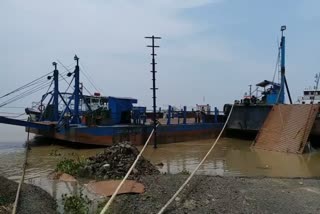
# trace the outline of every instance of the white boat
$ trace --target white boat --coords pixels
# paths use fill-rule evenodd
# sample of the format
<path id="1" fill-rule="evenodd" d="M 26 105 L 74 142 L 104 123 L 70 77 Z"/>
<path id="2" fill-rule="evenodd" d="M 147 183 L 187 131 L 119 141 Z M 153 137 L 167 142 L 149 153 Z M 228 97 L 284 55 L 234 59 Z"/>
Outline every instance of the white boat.
<path id="1" fill-rule="evenodd" d="M 306 88 L 303 92 L 303 96 L 299 96 L 296 103 L 299 104 L 320 104 L 320 89 L 318 88 L 320 76 L 320 74 L 316 74 L 315 79 L 315 85 L 312 89 L 312 87 Z"/>

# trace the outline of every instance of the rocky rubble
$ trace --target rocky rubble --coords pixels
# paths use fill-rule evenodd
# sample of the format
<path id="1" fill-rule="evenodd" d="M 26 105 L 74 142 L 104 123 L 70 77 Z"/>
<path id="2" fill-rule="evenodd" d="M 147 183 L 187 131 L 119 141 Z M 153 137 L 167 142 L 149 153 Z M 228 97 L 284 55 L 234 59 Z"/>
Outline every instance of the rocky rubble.
<path id="1" fill-rule="evenodd" d="M 122 142 L 114 145 L 110 147 L 105 149 L 104 152 L 95 156 L 89 157 L 85 165 L 82 170 L 81 174 L 87 177 L 93 177 L 103 179 L 118 179 L 124 177 L 136 158 L 139 153 L 138 149 L 129 142 Z M 137 180 L 144 175 L 150 175 L 159 174 L 158 169 L 154 166 L 147 160 L 141 156 L 137 164 L 128 178 Z"/>

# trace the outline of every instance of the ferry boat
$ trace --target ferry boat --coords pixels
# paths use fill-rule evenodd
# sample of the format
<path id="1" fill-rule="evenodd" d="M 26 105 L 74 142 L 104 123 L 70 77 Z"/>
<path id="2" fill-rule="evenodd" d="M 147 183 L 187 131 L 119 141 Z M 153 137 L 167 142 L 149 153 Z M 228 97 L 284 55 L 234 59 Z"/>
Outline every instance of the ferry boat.
<path id="1" fill-rule="evenodd" d="M 67 73 L 67 77 L 72 77 L 69 87 L 74 80 L 73 92 L 69 93 L 61 92 L 59 86 L 60 74 L 57 68 L 57 63 L 53 63 L 54 69 L 53 74 L 48 76 L 47 79 L 52 81 L 53 89 L 43 95 L 40 102 L 34 103 L 32 107 L 24 109 L 29 117 L 28 121 L 21 120 L 0 116 L 0 123 L 22 126 L 26 126 L 26 131 L 38 135 L 50 138 L 76 143 L 100 145 L 110 145 L 117 142 L 124 141 L 130 141 L 135 144 L 144 144 L 154 127 L 154 123 L 150 122 L 151 114 L 147 112 L 146 107 L 141 106 L 137 106 L 138 99 L 126 97 L 102 96 L 99 92 L 92 95 L 85 95 L 83 91 L 83 86 L 80 82 L 80 75 L 79 58 L 75 56 L 76 65 L 74 71 Z M 219 114 L 217 107 L 214 112 L 201 112 L 200 116 L 196 118 L 197 111 L 187 111 L 186 107 L 179 111 L 173 111 L 169 105 L 165 119 L 160 117 L 164 114 L 158 110 L 156 117 L 158 121 L 159 125 L 157 129 L 157 140 L 153 142 L 166 143 L 213 138 L 222 130 L 224 116 Z M 177 122 L 175 122 L 175 118 L 178 118 Z"/>

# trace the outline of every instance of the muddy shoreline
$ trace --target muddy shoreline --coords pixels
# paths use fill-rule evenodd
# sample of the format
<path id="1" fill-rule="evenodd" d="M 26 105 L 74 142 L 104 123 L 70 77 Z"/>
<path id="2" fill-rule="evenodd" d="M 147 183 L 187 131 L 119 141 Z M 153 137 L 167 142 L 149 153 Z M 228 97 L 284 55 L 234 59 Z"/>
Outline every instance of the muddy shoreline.
<path id="1" fill-rule="evenodd" d="M 224 177 L 216 176 L 196 175 L 171 205 L 165 213 L 320 213 L 320 205 L 319 201 L 320 193 L 320 179 L 286 178 L 241 177 Z M 179 174 L 171 175 L 162 175 L 144 176 L 139 179 L 146 187 L 146 192 L 142 194 L 126 194 L 117 196 L 111 208 L 111 213 L 157 213 L 186 179 L 188 175 Z M 22 189 L 21 200 L 18 211 L 18 213 L 57 213 L 55 200 L 46 192 L 40 188 L 32 185 L 24 184 Z M 9 203 L 13 203 L 17 187 L 17 183 L 0 176 L 0 197 L 8 199 Z"/>
<path id="2" fill-rule="evenodd" d="M 191 181 L 174 202 L 173 202 L 165 213 L 265 213 L 320 213 L 320 205 L 319 201 L 320 191 L 320 180 L 316 179 L 296 179 L 278 178 L 226 177 L 197 175 Z M 139 195 L 119 195 L 112 207 L 112 213 L 157 213 L 186 179 L 188 175 L 164 175 L 143 177 L 141 181 L 146 185 L 146 193 Z"/>

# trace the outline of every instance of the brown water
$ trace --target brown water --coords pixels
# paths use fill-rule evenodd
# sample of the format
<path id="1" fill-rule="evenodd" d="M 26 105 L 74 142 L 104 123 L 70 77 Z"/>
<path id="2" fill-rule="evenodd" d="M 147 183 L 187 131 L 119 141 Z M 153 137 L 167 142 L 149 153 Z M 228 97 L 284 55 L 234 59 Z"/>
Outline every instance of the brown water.
<path id="1" fill-rule="evenodd" d="M 222 138 L 218 143 L 203 165 L 197 173 L 202 174 L 228 176 L 261 176 L 284 177 L 309 177 L 320 176 L 320 152 L 318 151 L 302 155 L 288 154 L 259 150 L 254 151 L 250 149 L 251 141 L 237 140 L 236 139 Z M 203 140 L 201 141 L 187 142 L 171 144 L 160 144 L 156 150 L 149 146 L 142 155 L 154 164 L 162 163 L 163 165 L 159 170 L 164 173 L 169 173 L 173 174 L 178 173 L 184 170 L 192 171 L 201 160 L 208 150 L 213 142 L 213 140 Z M 45 145 L 45 142 L 39 142 L 37 146 L 33 146 L 28 157 L 28 167 L 26 175 L 26 179 L 33 179 L 46 176 L 53 171 L 58 161 L 65 157 L 88 157 L 104 150 L 103 148 L 85 149 L 78 149 L 67 147 L 60 145 Z M 20 179 L 24 148 L 10 148 L 8 149 L 0 150 L 0 173 L 14 180 Z"/>
<path id="2" fill-rule="evenodd" d="M 284 177 L 311 177 L 320 176 L 320 151 L 316 151 L 311 153 L 302 155 L 288 154 L 259 150 L 255 151 L 250 149 L 251 141 L 246 141 L 233 139 L 223 138 L 218 143 L 203 165 L 199 169 L 198 174 L 229 176 L 261 176 Z M 103 151 L 103 148 L 78 149 L 68 147 L 61 145 L 51 145 L 44 141 L 40 141 L 29 150 L 28 163 L 28 167 L 26 173 L 26 182 L 34 184 L 41 187 L 58 200 L 59 210 L 62 211 L 61 202 L 61 195 L 66 193 L 73 194 L 80 191 L 80 185 L 75 183 L 51 180 L 47 177 L 54 170 L 57 163 L 64 157 L 80 157 L 84 158 Z M 191 172 L 201 160 L 212 144 L 214 140 L 201 140 L 203 141 L 186 142 L 171 144 L 160 144 L 156 150 L 150 145 L 144 152 L 143 156 L 148 159 L 154 164 L 164 164 L 159 169 L 161 172 L 174 174 L 185 170 Z M 8 178 L 19 181 L 21 174 L 21 168 L 24 155 L 24 149 L 21 142 L 11 141 L 0 142 L 0 173 Z M 91 198 L 97 199 L 97 197 L 84 190 L 84 193 Z"/>

